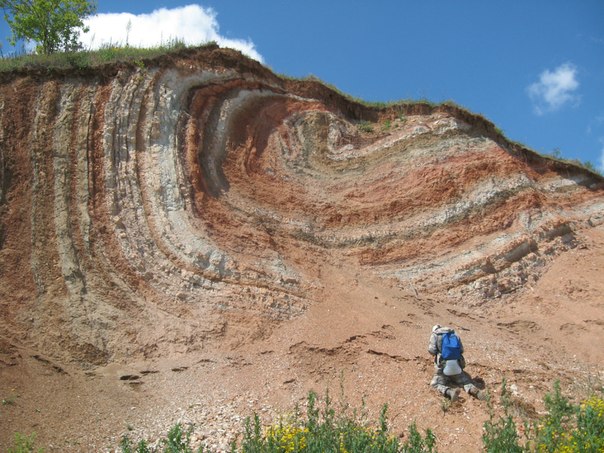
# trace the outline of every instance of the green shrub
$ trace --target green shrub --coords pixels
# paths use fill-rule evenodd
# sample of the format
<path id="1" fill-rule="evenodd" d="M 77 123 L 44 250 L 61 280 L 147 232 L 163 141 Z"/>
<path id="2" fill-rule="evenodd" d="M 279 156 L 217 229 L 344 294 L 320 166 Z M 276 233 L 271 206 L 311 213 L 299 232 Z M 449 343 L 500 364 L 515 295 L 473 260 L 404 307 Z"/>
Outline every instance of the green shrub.
<path id="1" fill-rule="evenodd" d="M 371 123 L 365 120 L 358 122 L 358 129 L 363 132 L 367 133 L 371 133 L 374 131 L 373 126 Z"/>
<path id="2" fill-rule="evenodd" d="M 570 448 L 566 451 L 604 452 L 604 398 L 593 396 L 583 402 L 579 408 L 577 415 L 577 426 L 566 437 L 564 448 Z"/>
<path id="3" fill-rule="evenodd" d="M 192 453 L 193 451 L 190 445 L 190 441 L 191 429 L 183 431 L 181 424 L 176 424 L 168 433 L 167 438 L 162 441 L 163 449 L 164 453 Z"/>
<path id="4" fill-rule="evenodd" d="M 600 176 L 604 176 L 604 175 L 591 161 L 587 160 L 588 161 L 579 162 L 579 164 L 593 173 L 599 174 Z"/>
<path id="5" fill-rule="evenodd" d="M 145 440 L 141 440 L 135 447 L 132 443 L 128 436 L 123 436 L 120 443 L 120 448 L 122 453 L 151 453 L 152 450 L 150 450 Z"/>
<path id="6" fill-rule="evenodd" d="M 604 400 L 601 395 L 593 395 L 585 400 L 578 406 L 571 404 L 569 400 L 562 395 L 559 382 L 555 382 L 553 392 L 545 395 L 544 401 L 547 414 L 532 422 L 525 421 L 525 442 L 520 442 L 515 423 L 509 412 L 510 405 L 504 380 L 502 387 L 502 403 L 504 407 L 504 415 L 495 420 L 491 406 L 489 401 L 490 419 L 484 424 L 483 443 L 485 451 L 494 453 L 505 452 L 570 453 L 602 453 L 604 449 Z"/>
<path id="7" fill-rule="evenodd" d="M 182 424 L 177 423 L 169 431 L 166 437 L 160 441 L 158 449 L 156 449 L 149 447 L 146 441 L 142 439 L 135 447 L 128 436 L 123 436 L 120 443 L 121 453 L 127 453 L 193 453 L 194 451 L 190 444 L 192 443 L 190 438 L 192 429 L 183 430 Z M 204 450 L 200 447 L 196 451 L 200 453 Z"/>
<path id="8" fill-rule="evenodd" d="M 546 395 L 545 403 L 548 414 L 540 420 L 536 427 L 536 437 L 535 441 L 536 449 L 539 453 L 546 452 L 566 453 L 577 452 L 601 453 L 604 449 L 604 399 L 600 396 L 594 395 L 584 401 L 578 406 L 574 406 L 560 393 L 559 382 L 555 382 L 553 394 Z"/>
<path id="9" fill-rule="evenodd" d="M 409 439 L 404 442 L 401 451 L 406 453 L 425 452 L 429 453 L 437 451 L 436 446 L 436 437 L 430 429 L 427 429 L 424 438 L 418 431 L 414 422 L 409 428 Z"/>
<path id="10" fill-rule="evenodd" d="M 559 382 L 554 383 L 554 390 L 552 394 L 547 393 L 544 399 L 547 415 L 540 419 L 536 427 L 536 442 L 539 451 L 556 451 L 570 429 L 573 420 L 574 408 L 566 398 L 561 395 Z"/>
<path id="11" fill-rule="evenodd" d="M 490 395 L 488 399 L 489 420 L 484 423 L 482 441 L 486 452 L 491 453 L 509 452 L 512 453 L 521 453 L 525 450 L 520 444 L 516 425 L 510 413 L 510 401 L 505 379 L 503 379 L 501 397 L 505 415 L 495 419 L 494 411 Z"/>
<path id="12" fill-rule="evenodd" d="M 244 437 L 241 443 L 241 451 L 247 453 L 259 453 L 270 452 L 291 453 L 303 452 L 314 453 L 380 452 L 387 453 L 407 452 L 411 453 L 436 452 L 436 438 L 429 429 L 423 437 L 413 423 L 409 428 L 409 438 L 403 443 L 389 432 L 387 417 L 387 404 L 382 407 L 377 428 L 363 423 L 356 410 L 351 414 L 344 410 L 338 415 L 332 406 L 332 401 L 327 392 L 322 409 L 318 407 L 317 396 L 313 391 L 308 394 L 307 414 L 305 420 L 297 412 L 294 417 L 263 430 L 258 416 L 254 415 L 253 423 L 249 418 L 246 420 Z"/>
<path id="13" fill-rule="evenodd" d="M 8 449 L 6 453 L 31 453 L 36 452 L 40 453 L 44 450 L 40 448 L 36 450 L 34 446 L 35 442 L 36 434 L 34 433 L 28 436 L 17 432 L 14 436 L 14 442 L 13 446 Z"/>

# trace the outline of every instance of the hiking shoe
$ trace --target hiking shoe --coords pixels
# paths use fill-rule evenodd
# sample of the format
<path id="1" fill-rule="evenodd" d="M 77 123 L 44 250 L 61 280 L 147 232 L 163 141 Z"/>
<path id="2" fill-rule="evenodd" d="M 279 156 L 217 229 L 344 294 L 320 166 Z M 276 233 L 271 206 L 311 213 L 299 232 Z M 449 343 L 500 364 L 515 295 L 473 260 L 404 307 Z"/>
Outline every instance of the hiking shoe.
<path id="1" fill-rule="evenodd" d="M 484 390 L 478 390 L 474 396 L 479 400 L 484 401 L 486 401 L 488 397 L 488 396 L 487 392 Z"/>
<path id="2" fill-rule="evenodd" d="M 458 388 L 454 388 L 456 389 L 448 389 L 446 393 L 451 401 L 452 402 L 458 401 L 461 390 Z"/>
<path id="3" fill-rule="evenodd" d="M 481 390 L 475 387 L 472 387 L 468 392 L 469 394 L 477 399 L 482 401 L 487 400 L 488 395 L 486 391 L 485 390 Z"/>

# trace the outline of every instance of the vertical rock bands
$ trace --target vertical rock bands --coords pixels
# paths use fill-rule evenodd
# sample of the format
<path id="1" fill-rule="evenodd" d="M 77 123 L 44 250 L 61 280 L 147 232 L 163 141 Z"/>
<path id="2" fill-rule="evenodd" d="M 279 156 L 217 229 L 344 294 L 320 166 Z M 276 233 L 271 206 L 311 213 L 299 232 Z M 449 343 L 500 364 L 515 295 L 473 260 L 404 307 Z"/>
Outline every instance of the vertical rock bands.
<path id="1" fill-rule="evenodd" d="M 499 292 L 521 290 L 525 283 L 516 263 L 535 267 L 572 244 L 574 227 L 601 225 L 604 205 L 602 178 L 576 167 L 548 160 L 503 139 L 487 121 L 453 106 L 402 105 L 380 110 L 354 103 L 319 83 L 283 80 L 231 50 L 210 49 L 140 68 L 117 67 L 113 74 L 15 76 L 0 83 L 0 228 L 1 300 L 5 329 L 32 318 L 28 339 L 60 354 L 97 364 L 125 355 L 158 355 L 177 346 L 181 350 L 201 348 L 233 327 L 252 324 L 263 330 L 263 320 L 292 319 L 320 297 L 320 266 L 326 260 L 347 259 L 365 272 L 406 284 L 443 286 L 453 298 L 491 298 Z"/>

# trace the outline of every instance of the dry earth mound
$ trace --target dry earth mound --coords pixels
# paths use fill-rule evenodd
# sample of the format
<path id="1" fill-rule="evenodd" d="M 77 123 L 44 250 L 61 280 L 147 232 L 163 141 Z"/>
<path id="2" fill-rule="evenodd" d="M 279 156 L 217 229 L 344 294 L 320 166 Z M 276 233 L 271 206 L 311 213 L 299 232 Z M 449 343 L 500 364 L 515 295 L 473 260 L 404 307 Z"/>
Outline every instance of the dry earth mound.
<path id="1" fill-rule="evenodd" d="M 355 102 L 315 81 L 288 81 L 232 50 L 204 48 L 164 57 L 141 66 L 117 65 L 79 73 L 27 72 L 4 76 L 0 88 L 0 391 L 20 395 L 1 416 L 0 445 L 6 445 L 12 432 L 36 430 L 59 450 L 99 450 L 111 445 L 127 425 L 146 427 L 155 435 L 180 418 L 197 424 L 199 441 L 223 442 L 230 434 L 220 431 L 256 409 L 275 415 L 303 397 L 309 388 L 335 387 L 341 374 L 352 400 L 366 394 L 373 405 L 389 402 L 400 427 L 415 419 L 424 427 L 442 415 L 438 397 L 426 385 L 432 371 L 425 350 L 430 327 L 435 322 L 450 323 L 463 333 L 472 368 L 493 388 L 509 374 L 525 407 L 533 407 L 554 379 L 581 382 L 597 375 L 604 353 L 590 344 L 603 330 L 604 179 L 577 166 L 546 158 L 505 139 L 490 122 L 455 106 L 413 103 L 375 109 Z M 445 452 L 476 447 L 487 408 L 469 400 L 451 411 L 436 430 Z M 74 430 L 73 420 L 92 420 L 84 429 Z"/>

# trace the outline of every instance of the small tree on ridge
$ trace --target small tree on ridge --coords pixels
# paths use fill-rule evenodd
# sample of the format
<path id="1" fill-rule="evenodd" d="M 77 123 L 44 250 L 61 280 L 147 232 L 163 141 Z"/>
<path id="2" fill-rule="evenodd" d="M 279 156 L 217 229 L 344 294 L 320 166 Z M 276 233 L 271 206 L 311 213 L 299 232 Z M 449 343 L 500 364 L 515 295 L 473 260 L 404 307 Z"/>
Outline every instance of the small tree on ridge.
<path id="1" fill-rule="evenodd" d="M 83 20 L 97 9 L 93 2 L 85 0 L 0 0 L 0 6 L 5 12 L 4 17 L 13 32 L 10 41 L 13 46 L 20 39 L 37 42 L 36 52 L 50 54 L 60 51 L 68 51 L 77 50 L 82 46 L 78 41 L 78 32 L 80 28 L 85 32 L 89 30 L 84 25 Z"/>

